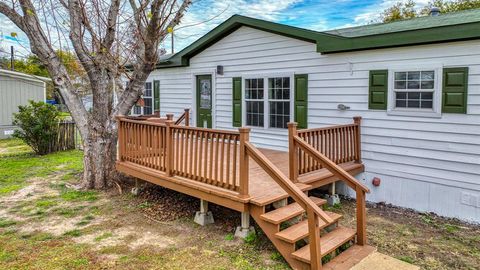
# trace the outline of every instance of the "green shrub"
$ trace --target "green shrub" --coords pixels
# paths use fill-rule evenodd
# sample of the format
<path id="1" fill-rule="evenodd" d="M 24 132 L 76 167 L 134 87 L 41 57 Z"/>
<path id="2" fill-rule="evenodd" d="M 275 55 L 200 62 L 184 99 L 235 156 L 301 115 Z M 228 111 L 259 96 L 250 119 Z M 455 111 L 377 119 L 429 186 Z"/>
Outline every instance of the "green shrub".
<path id="1" fill-rule="evenodd" d="M 21 128 L 15 131 L 13 136 L 22 140 L 32 148 L 34 152 L 40 155 L 44 155 L 50 153 L 52 150 L 53 142 L 56 140 L 57 136 L 59 112 L 54 106 L 43 102 L 39 102 L 29 101 L 29 105 L 23 106 L 19 106 L 19 112 L 14 114 L 13 124 Z"/>

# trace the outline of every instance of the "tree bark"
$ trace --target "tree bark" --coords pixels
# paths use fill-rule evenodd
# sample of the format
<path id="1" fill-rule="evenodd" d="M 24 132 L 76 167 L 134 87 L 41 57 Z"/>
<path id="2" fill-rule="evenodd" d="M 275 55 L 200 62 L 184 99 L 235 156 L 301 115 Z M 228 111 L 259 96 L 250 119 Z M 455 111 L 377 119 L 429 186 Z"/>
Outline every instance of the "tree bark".
<path id="1" fill-rule="evenodd" d="M 88 189 L 103 189 L 111 187 L 112 182 L 110 180 L 117 178 L 118 174 L 116 173 L 115 164 L 117 152 L 117 135 L 116 131 L 110 132 L 106 130 L 94 130 L 89 132 L 88 138 L 84 139 L 83 145 L 84 149 L 84 172 L 83 176 L 82 187 Z"/>

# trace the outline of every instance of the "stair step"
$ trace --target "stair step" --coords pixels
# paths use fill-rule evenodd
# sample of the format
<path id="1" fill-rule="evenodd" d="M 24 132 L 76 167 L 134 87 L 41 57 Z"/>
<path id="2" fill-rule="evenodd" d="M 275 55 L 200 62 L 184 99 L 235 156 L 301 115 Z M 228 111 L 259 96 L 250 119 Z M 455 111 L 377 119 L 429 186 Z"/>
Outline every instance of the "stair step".
<path id="1" fill-rule="evenodd" d="M 320 238 L 321 254 L 322 257 L 330 253 L 345 243 L 352 239 L 356 235 L 356 231 L 352 229 L 343 227 L 339 227 L 331 232 L 324 235 Z M 292 253 L 293 257 L 303 262 L 310 263 L 311 254 L 310 253 L 310 244 L 307 245 Z"/>
<path id="2" fill-rule="evenodd" d="M 371 254 L 376 251 L 376 248 L 367 245 L 363 246 L 358 245 L 354 245 L 334 258 L 329 262 L 323 266 L 322 270 L 346 270 L 350 269 L 354 266 L 359 263 L 365 258 Z"/>
<path id="3" fill-rule="evenodd" d="M 308 236 L 309 231 L 308 230 L 308 220 L 304 220 L 285 229 L 275 234 L 276 237 L 290 243 L 294 243 Z M 332 212 L 326 211 L 324 212 L 331 217 L 333 221 L 332 223 L 326 223 L 319 217 L 319 224 L 320 230 L 332 224 L 337 222 L 342 216 L 342 215 Z"/>
<path id="4" fill-rule="evenodd" d="M 271 223 L 275 224 L 279 224 L 290 219 L 295 217 L 305 212 L 305 210 L 297 203 L 293 203 L 286 206 L 280 208 L 261 215 L 260 217 L 264 220 Z M 326 201 L 326 200 L 320 198 L 314 197 L 309 197 L 314 203 L 320 206 L 327 202 Z"/>

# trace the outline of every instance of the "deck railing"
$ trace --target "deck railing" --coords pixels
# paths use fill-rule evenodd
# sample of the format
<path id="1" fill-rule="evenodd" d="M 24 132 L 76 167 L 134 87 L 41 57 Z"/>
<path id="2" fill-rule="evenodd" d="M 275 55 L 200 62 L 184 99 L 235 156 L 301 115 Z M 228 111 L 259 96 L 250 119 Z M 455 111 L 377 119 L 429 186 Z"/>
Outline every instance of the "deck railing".
<path id="1" fill-rule="evenodd" d="M 361 162 L 360 149 L 360 117 L 354 117 L 354 125 L 337 126 L 325 128 L 297 131 L 297 123 L 289 123 L 289 150 L 290 178 L 293 182 L 297 182 L 298 172 L 302 172 L 324 168 L 334 175 L 336 178 L 345 183 L 356 192 L 356 211 L 357 233 L 356 241 L 358 245 L 366 245 L 367 240 L 366 231 L 366 200 L 365 196 L 369 189 L 337 164 L 352 161 Z M 322 264 L 321 259 L 320 242 L 318 241 L 310 245 L 312 269 L 320 269 L 314 267 Z M 310 239 L 314 239 L 319 230 L 316 221 L 317 213 L 307 209 Z M 331 147 L 327 144 L 333 144 Z M 332 160 L 328 155 L 334 159 Z"/>
<path id="2" fill-rule="evenodd" d="M 353 161 L 359 163 L 361 162 L 360 135 L 360 127 L 361 117 L 354 117 L 354 124 L 342 125 L 320 128 L 296 130 L 290 130 L 289 134 L 292 136 L 296 135 L 336 164 L 344 163 Z M 297 171 L 296 175 L 291 175 L 292 179 L 296 179 L 298 174 L 303 174 L 321 169 L 323 165 L 300 148 L 298 152 L 290 151 L 292 153 L 296 153 L 297 157 L 290 157 L 296 161 L 298 168 L 290 170 L 292 172 Z"/>
<path id="3" fill-rule="evenodd" d="M 200 182 L 237 192 L 243 195 L 248 195 L 248 183 L 241 183 L 242 175 L 249 171 L 240 172 L 240 149 L 241 140 L 247 138 L 237 131 L 232 131 L 209 129 L 175 125 L 171 117 L 163 123 L 152 121 L 141 121 L 118 117 L 119 135 L 119 161 L 127 161 L 163 172 L 170 176 L 179 176 Z"/>

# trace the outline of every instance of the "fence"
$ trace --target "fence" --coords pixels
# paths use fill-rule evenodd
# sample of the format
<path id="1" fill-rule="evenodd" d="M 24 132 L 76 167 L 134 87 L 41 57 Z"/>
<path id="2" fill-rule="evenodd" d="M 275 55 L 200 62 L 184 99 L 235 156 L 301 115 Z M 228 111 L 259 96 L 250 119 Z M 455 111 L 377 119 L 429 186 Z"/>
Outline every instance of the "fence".
<path id="1" fill-rule="evenodd" d="M 76 142 L 77 137 L 76 134 L 77 132 L 75 123 L 72 121 L 60 121 L 58 125 L 57 134 L 56 139 L 52 140 L 50 146 L 50 152 L 62 151 L 76 149 L 77 140 Z"/>

